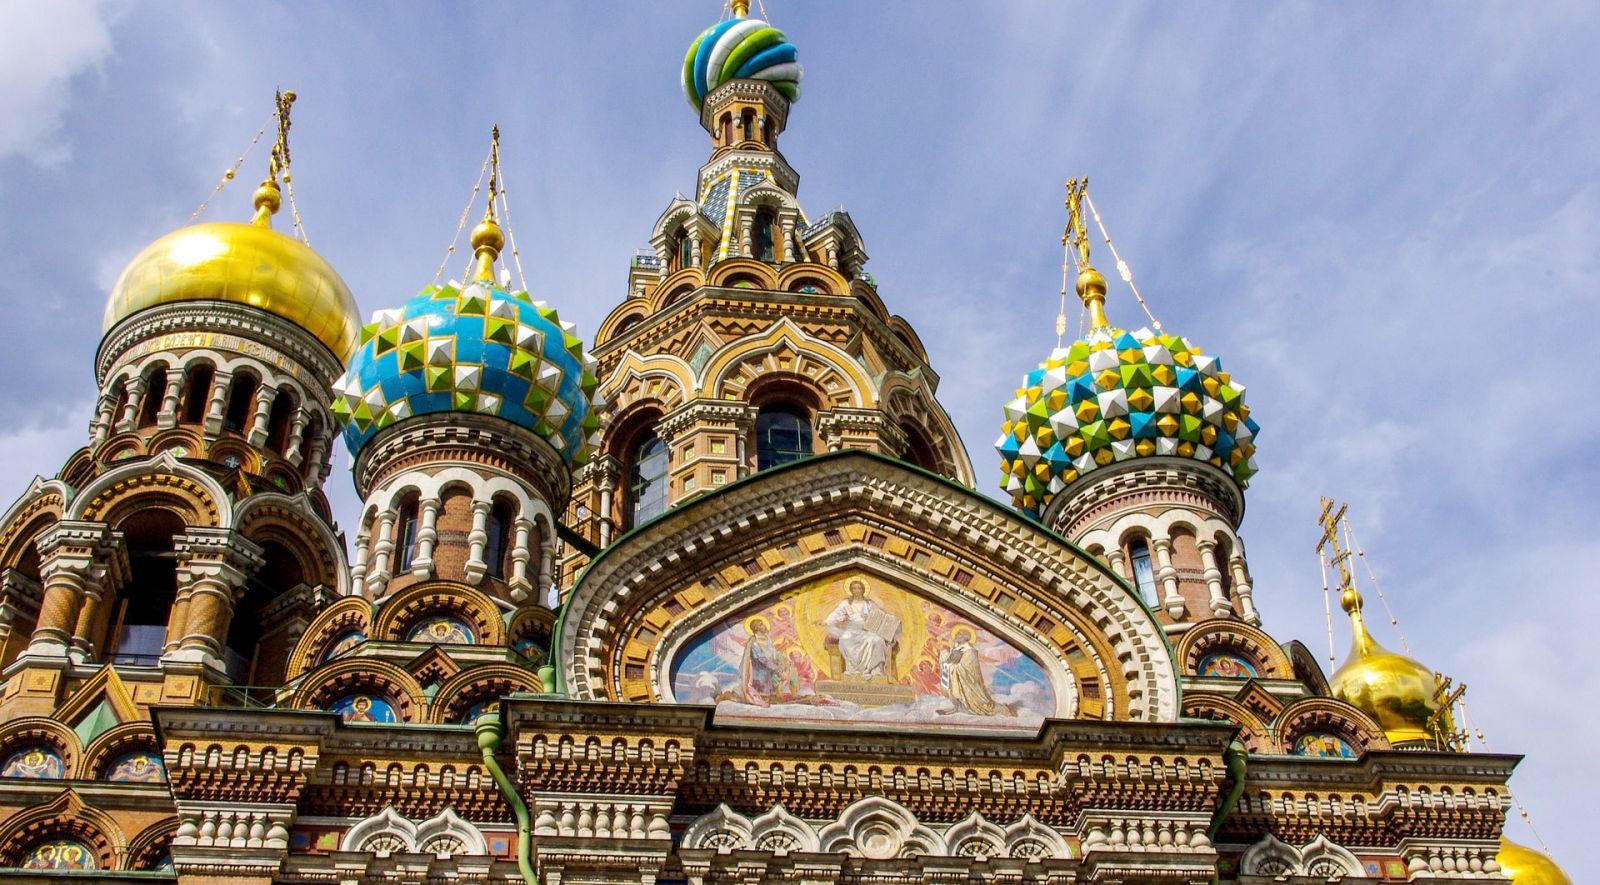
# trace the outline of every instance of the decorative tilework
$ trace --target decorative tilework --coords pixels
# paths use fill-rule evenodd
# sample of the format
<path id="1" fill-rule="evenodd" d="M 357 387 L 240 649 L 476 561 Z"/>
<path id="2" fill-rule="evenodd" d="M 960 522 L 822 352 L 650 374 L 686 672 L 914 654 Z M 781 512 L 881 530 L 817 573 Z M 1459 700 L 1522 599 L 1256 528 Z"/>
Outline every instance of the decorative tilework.
<path id="1" fill-rule="evenodd" d="M 410 416 L 454 411 L 495 415 L 527 428 L 552 444 L 571 464 L 585 464 L 597 441 L 598 419 L 595 414 L 596 362 L 585 352 L 573 324 L 560 320 L 556 310 L 520 291 L 511 291 L 484 280 L 461 287 L 456 283 L 428 287 L 401 308 L 378 311 L 361 331 L 359 348 L 345 375 L 335 383 L 333 410 L 342 427 L 347 445 L 354 455 L 381 429 Z"/>
<path id="2" fill-rule="evenodd" d="M 1001 437 L 995 443 L 1001 458 L 1001 487 L 1012 494 L 1013 505 L 1036 518 L 1059 492 L 1080 477 L 1106 465 L 1132 458 L 1160 455 L 1190 458 L 1208 463 L 1231 475 L 1243 487 L 1256 471 L 1254 439 L 1259 429 L 1244 401 L 1245 388 L 1224 371 L 1218 358 L 1205 354 L 1186 339 L 1142 329 L 1134 332 L 1102 327 L 1066 348 L 1058 348 L 1044 364 L 1028 374 L 1015 399 L 1006 405 Z"/>

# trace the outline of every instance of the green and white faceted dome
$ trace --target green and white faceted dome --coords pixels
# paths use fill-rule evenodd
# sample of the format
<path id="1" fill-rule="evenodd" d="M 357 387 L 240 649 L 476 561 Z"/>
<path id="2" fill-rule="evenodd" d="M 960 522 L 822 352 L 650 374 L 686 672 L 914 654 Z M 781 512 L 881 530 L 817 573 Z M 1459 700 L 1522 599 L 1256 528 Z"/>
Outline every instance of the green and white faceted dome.
<path id="1" fill-rule="evenodd" d="M 429 286 L 402 307 L 378 311 L 360 331 L 358 348 L 345 373 L 335 384 L 333 410 L 353 457 L 380 431 L 415 416 L 453 412 L 495 416 L 525 428 L 552 445 L 571 466 L 586 463 L 598 442 L 596 361 L 586 352 L 573 324 L 561 320 L 556 310 L 520 291 L 511 291 L 489 280 L 477 280 L 462 286 L 456 283 Z"/>
<path id="2" fill-rule="evenodd" d="M 1006 405 L 1002 433 L 995 445 L 1001 457 L 1001 487 L 1012 495 L 1014 507 L 1037 519 L 1058 493 L 1078 479 L 1108 465 L 1138 458 L 1160 456 L 1187 458 L 1210 464 L 1233 478 L 1242 488 L 1256 471 L 1254 439 L 1260 429 L 1245 402 L 1245 388 L 1224 371 L 1219 358 L 1204 353 L 1185 338 L 1141 329 L 1133 332 L 1101 326 L 1069 346 L 1057 350 L 1025 378 L 1014 399 Z"/>
<path id="3" fill-rule="evenodd" d="M 736 16 L 707 28 L 689 47 L 682 71 L 682 88 L 690 104 L 698 111 L 702 109 L 706 95 L 733 79 L 766 80 L 791 103 L 799 98 L 802 70 L 797 60 L 797 49 L 787 39 L 783 32 L 764 21 Z"/>

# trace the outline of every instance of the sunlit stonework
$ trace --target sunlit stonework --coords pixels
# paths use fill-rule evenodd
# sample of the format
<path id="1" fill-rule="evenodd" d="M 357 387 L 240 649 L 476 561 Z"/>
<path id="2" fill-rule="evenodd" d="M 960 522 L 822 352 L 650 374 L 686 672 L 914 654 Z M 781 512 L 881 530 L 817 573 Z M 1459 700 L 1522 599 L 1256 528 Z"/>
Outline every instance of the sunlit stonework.
<path id="1" fill-rule="evenodd" d="M 1303 644 L 1264 632 L 1261 602 L 1287 606 L 1291 588 L 1254 586 L 1240 529 L 1259 425 L 1219 360 L 1158 326 L 1127 333 L 1109 323 L 1106 280 L 1090 263 L 1086 182 L 1069 187 L 1067 242 L 1090 327 L 1030 371 L 1032 354 L 994 355 L 1003 505 L 973 490 L 980 478 L 937 396 L 940 379 L 918 337 L 867 272 L 864 239 L 847 212 L 805 213 L 796 173 L 777 146 L 800 92 L 796 47 L 735 0 L 731 16 L 693 40 L 680 81 L 713 147 L 690 196 L 669 201 L 628 270 L 626 293 L 586 344 L 552 305 L 507 284 L 497 130 L 471 270 L 359 325 L 346 284 L 302 241 L 270 226 L 288 191 L 290 93 L 280 97 L 277 141 L 251 224 L 205 223 L 155 241 L 116 284 L 94 370 L 101 390 L 86 446 L 24 492 L 0 522 L 0 874 L 19 881 L 177 881 L 185 883 L 863 883 L 1568 882 L 1546 857 L 1502 840 L 1515 757 L 1466 751 L 1451 713 L 1462 689 L 1367 632 L 1343 512 L 1329 504 L 1315 533 L 1353 628 L 1350 658 L 1330 677 Z M 351 451 L 361 510 L 337 529 L 322 490 L 340 436 Z"/>

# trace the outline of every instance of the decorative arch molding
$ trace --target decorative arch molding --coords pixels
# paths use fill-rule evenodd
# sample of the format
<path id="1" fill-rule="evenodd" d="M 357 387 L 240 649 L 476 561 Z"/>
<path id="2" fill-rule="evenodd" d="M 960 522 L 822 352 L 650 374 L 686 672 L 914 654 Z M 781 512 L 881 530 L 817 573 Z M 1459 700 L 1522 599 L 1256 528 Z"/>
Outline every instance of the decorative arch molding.
<path id="1" fill-rule="evenodd" d="M 837 821 L 824 827 L 818 834 L 819 850 L 825 853 L 844 853 L 857 857 L 877 860 L 924 855 L 944 856 L 948 853 L 943 838 L 920 822 L 908 809 L 884 797 L 870 796 L 853 803 L 844 810 Z"/>
<path id="2" fill-rule="evenodd" d="M 1070 668 L 1080 686 L 1097 681 L 1099 698 L 1080 698 L 1080 716 L 1175 722 L 1179 711 L 1176 667 L 1160 626 L 1127 587 L 1098 562 L 1069 543 L 971 491 L 911 469 L 888 457 L 851 449 L 790 463 L 685 503 L 611 547 L 591 563 L 569 597 L 552 657 L 563 662 L 564 688 L 576 699 L 648 700 L 659 695 L 659 679 L 646 669 L 663 661 L 660 632 L 691 610 L 713 603 L 730 612 L 808 574 L 824 574 L 851 561 L 891 563 L 896 580 L 914 580 L 937 590 L 940 580 L 967 597 L 964 609 L 986 611 L 991 622 L 1008 627 L 1007 636 L 1030 636 L 1062 657 L 1084 659 Z M 762 564 L 779 546 L 805 538 L 812 551 L 794 563 Z M 747 560 L 757 562 L 758 575 L 707 591 L 706 578 L 740 569 Z M 947 576 L 937 578 L 911 561 L 917 550 L 940 560 Z M 656 638 L 640 645 L 642 627 L 652 622 Z"/>
<path id="3" fill-rule="evenodd" d="M 67 788 L 50 801 L 21 811 L 0 827 L 0 867 L 21 867 L 30 849 L 43 842 L 58 838 L 71 838 L 84 844 L 95 857 L 96 869 L 105 871 L 118 869 L 118 856 L 123 853 L 126 841 L 121 828 L 111 816 L 85 803 L 74 789 Z"/>
<path id="4" fill-rule="evenodd" d="M 1249 875 L 1284 877 L 1291 875 L 1305 875 L 1314 877 L 1319 881 L 1331 881 L 1347 876 L 1361 875 L 1363 867 L 1358 858 L 1346 849 L 1321 835 L 1301 848 L 1296 848 L 1269 834 L 1245 852 L 1240 861 L 1240 872 Z"/>
<path id="5" fill-rule="evenodd" d="M 724 854 L 752 847 L 753 835 L 750 820 L 723 803 L 713 811 L 697 819 L 686 828 L 681 841 L 682 847 L 686 849 L 712 849 Z"/>
<path id="6" fill-rule="evenodd" d="M 745 392 L 755 378 L 768 373 L 783 372 L 806 378 L 819 387 L 827 404 L 833 407 L 877 408 L 876 385 L 857 361 L 843 350 L 806 334 L 790 318 L 786 317 L 759 334 L 739 338 L 723 346 L 706 364 L 699 374 L 698 396 L 720 400 L 743 400 Z"/>
<path id="7" fill-rule="evenodd" d="M 239 503 L 234 511 L 233 522 L 244 536 L 258 544 L 272 540 L 294 553 L 301 564 L 304 581 L 307 585 L 341 588 L 351 585 L 341 542 L 330 525 L 319 516 L 312 504 L 310 491 L 293 495 L 265 493 L 250 496 Z"/>
<path id="8" fill-rule="evenodd" d="M 1233 699 L 1215 695 L 1190 692 L 1184 695 L 1183 712 L 1186 717 L 1229 722 L 1239 727 L 1241 731 L 1240 738 L 1250 754 L 1272 754 L 1284 752 L 1282 746 L 1278 744 L 1269 725 L 1252 709 Z"/>
<path id="9" fill-rule="evenodd" d="M 990 822 L 975 809 L 970 815 L 950 827 L 946 832 L 944 838 L 952 855 L 978 858 L 1001 857 L 1006 854 L 1006 832 Z"/>
<path id="10" fill-rule="evenodd" d="M 941 456 L 940 472 L 970 488 L 975 484 L 974 470 L 958 432 L 948 414 L 938 403 L 925 375 L 919 371 L 908 373 L 895 371 L 886 374 L 878 395 L 879 401 L 885 404 L 889 418 L 897 423 L 908 423 L 922 432 L 931 448 Z"/>
<path id="11" fill-rule="evenodd" d="M 786 264 L 780 269 L 777 276 L 777 288 L 787 291 L 795 291 L 795 287 L 813 279 L 824 284 L 820 294 L 841 295 L 849 292 L 849 283 L 843 275 L 828 265 L 812 261 L 803 261 Z"/>
<path id="12" fill-rule="evenodd" d="M 1330 733 L 1345 740 L 1358 757 L 1371 751 L 1390 749 L 1391 745 L 1381 727 L 1369 716 L 1345 702 L 1326 697 L 1307 697 L 1291 703 L 1282 710 L 1271 725 L 1275 740 L 1285 753 L 1292 753 L 1297 741 L 1303 736 L 1312 732 Z"/>
<path id="13" fill-rule="evenodd" d="M 1243 621 L 1218 619 L 1200 623 L 1184 633 L 1178 641 L 1176 653 L 1185 674 L 1199 677 L 1199 664 L 1210 654 L 1225 652 L 1242 656 L 1257 669 L 1257 677 L 1265 679 L 1294 679 L 1294 669 L 1289 657 L 1277 643 L 1263 631 Z"/>
<path id="14" fill-rule="evenodd" d="M 66 724 L 47 717 L 38 716 L 15 719 L 5 723 L 0 734 L 0 765 L 14 754 L 35 746 L 45 747 L 54 751 L 61 760 L 61 774 L 59 779 L 67 780 L 85 777 L 82 767 L 83 747 L 77 734 Z"/>
<path id="15" fill-rule="evenodd" d="M 46 480 L 36 476 L 24 492 L 11 506 L 0 520 L 0 568 L 16 567 L 28 544 L 50 525 L 60 520 L 73 494 L 69 486 L 60 479 Z"/>
<path id="16" fill-rule="evenodd" d="M 160 506 L 178 513 L 189 527 L 233 528 L 233 516 L 229 493 L 206 472 L 181 462 L 168 451 L 148 460 L 113 468 L 96 478 L 76 495 L 67 511 L 67 519 L 105 522 L 115 527 L 127 516 L 131 507 Z"/>
<path id="17" fill-rule="evenodd" d="M 383 641 L 407 641 L 407 633 L 421 619 L 432 614 L 449 614 L 461 618 L 474 628 L 473 645 L 506 645 L 505 620 L 498 606 L 488 595 L 466 584 L 444 580 L 434 580 L 402 590 L 380 603 L 373 621 L 370 638 Z"/>
<path id="18" fill-rule="evenodd" d="M 104 780 L 109 766 L 120 757 L 131 752 L 142 750 L 161 757 L 161 749 L 149 720 L 123 722 L 108 730 L 91 741 L 84 751 L 78 774 L 79 779 L 89 779 Z"/>
<path id="19" fill-rule="evenodd" d="M 316 671 L 295 693 L 290 702 L 291 708 L 309 710 L 325 710 L 332 703 L 347 695 L 359 692 L 383 697 L 392 704 L 397 720 L 401 722 L 420 722 L 423 718 L 425 693 L 413 676 L 389 662 L 368 658 L 335 660 Z"/>
<path id="20" fill-rule="evenodd" d="M 179 819 L 175 816 L 150 825 L 130 841 L 125 853 L 128 870 L 155 870 L 165 860 L 170 862 L 170 848 L 179 824 Z"/>
<path id="21" fill-rule="evenodd" d="M 377 814 L 358 822 L 345 833 L 339 850 L 374 853 L 381 857 L 397 853 L 428 853 L 441 858 L 458 855 L 487 855 L 487 842 L 478 828 L 458 815 L 451 806 L 447 806 L 436 816 L 415 824 L 399 813 L 390 804 Z"/>
<path id="22" fill-rule="evenodd" d="M 708 284 L 717 287 L 731 287 L 738 277 L 752 277 L 760 284 L 758 288 L 769 290 L 778 289 L 776 268 L 753 258 L 739 257 L 729 257 L 715 264 L 708 273 Z"/>
<path id="23" fill-rule="evenodd" d="M 707 284 L 707 274 L 701 267 L 683 267 L 668 275 L 646 293 L 644 300 L 648 316 L 653 316 L 684 301 L 689 293 L 693 293 Z"/>
<path id="24" fill-rule="evenodd" d="M 488 701 L 495 701 L 514 692 L 542 693 L 545 689 L 535 673 L 513 664 L 493 663 L 464 669 L 444 682 L 432 702 L 429 714 L 435 723 L 456 723 L 473 706 Z"/>
<path id="25" fill-rule="evenodd" d="M 684 402 L 696 387 L 695 372 L 684 359 L 668 353 L 656 353 L 646 356 L 630 351 L 623 355 L 617 366 L 609 370 L 599 392 L 618 414 L 644 401 L 659 401 L 664 410 L 669 411 Z"/>
<path id="26" fill-rule="evenodd" d="M 347 596 L 335 602 L 319 613 L 300 638 L 291 654 L 287 669 L 287 679 L 292 680 L 319 665 L 324 652 L 332 642 L 349 633 L 356 633 L 370 637 L 373 605 L 363 597 Z"/>

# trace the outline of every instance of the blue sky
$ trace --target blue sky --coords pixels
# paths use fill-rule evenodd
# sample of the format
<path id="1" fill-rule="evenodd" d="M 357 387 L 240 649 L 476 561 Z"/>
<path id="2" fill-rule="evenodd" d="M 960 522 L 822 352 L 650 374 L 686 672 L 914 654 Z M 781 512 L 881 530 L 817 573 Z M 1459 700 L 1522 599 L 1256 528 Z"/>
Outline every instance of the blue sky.
<path id="1" fill-rule="evenodd" d="M 1267 629 L 1327 653 L 1315 544 L 1319 495 L 1349 499 L 1357 529 L 1417 657 L 1467 683 L 1472 714 L 1496 750 L 1530 754 L 1513 782 L 1554 851 L 1574 869 L 1589 797 L 1571 773 L 1595 770 L 1587 738 L 1600 723 L 1592 644 L 1600 566 L 1600 419 L 1580 373 L 1600 311 L 1599 13 L 1587 4 L 1112 4 L 770 1 L 766 11 L 798 46 L 808 74 L 782 149 L 803 176 L 801 199 L 813 215 L 844 203 L 860 227 L 884 301 L 915 324 L 944 380 L 940 391 L 990 492 L 1000 403 L 1054 343 L 1064 178 L 1089 174 L 1097 204 L 1158 318 L 1222 359 L 1243 383 L 1264 430 L 1243 533 Z M 719 14 L 714 1 L 449 5 L 128 4 L 6 2 L 0 53 L 0 297 L 6 308 L 0 400 L 0 497 L 9 498 L 85 442 L 103 298 L 123 264 L 155 236 L 181 225 L 266 119 L 274 86 L 295 88 L 294 187 L 312 244 L 344 274 L 365 311 L 396 304 L 433 279 L 484 153 L 489 125 L 500 123 L 515 231 L 531 288 L 589 331 L 624 296 L 627 260 L 676 191 L 689 192 L 709 146 L 676 85 L 684 47 Z M 266 158 L 261 147 L 205 217 L 242 219 Z M 328 491 L 346 522 L 356 509 L 342 458 Z M 1130 294 L 1112 285 L 1112 320 L 1142 325 Z M 1335 624 L 1341 661 L 1349 631 Z"/>

